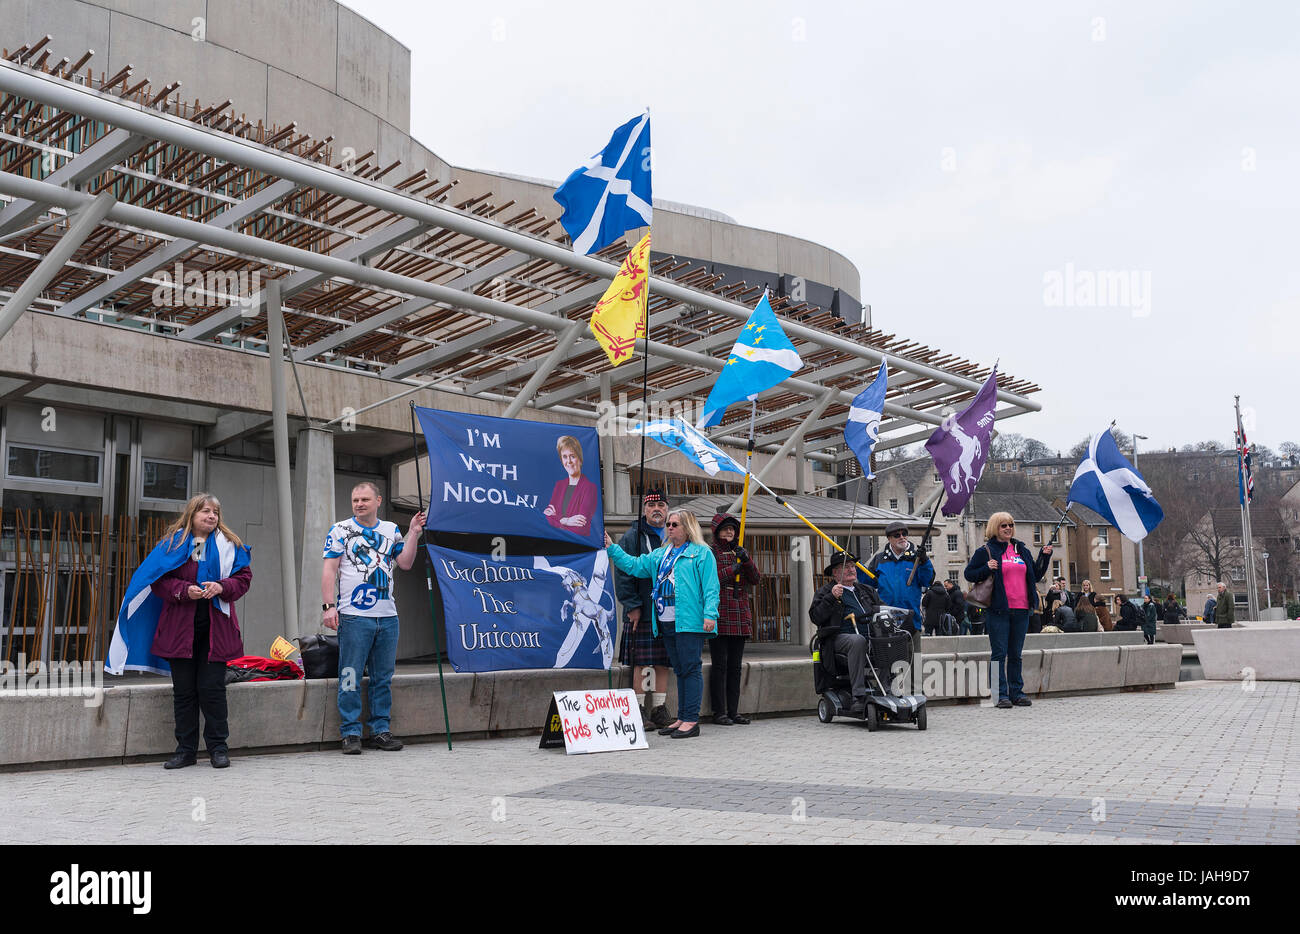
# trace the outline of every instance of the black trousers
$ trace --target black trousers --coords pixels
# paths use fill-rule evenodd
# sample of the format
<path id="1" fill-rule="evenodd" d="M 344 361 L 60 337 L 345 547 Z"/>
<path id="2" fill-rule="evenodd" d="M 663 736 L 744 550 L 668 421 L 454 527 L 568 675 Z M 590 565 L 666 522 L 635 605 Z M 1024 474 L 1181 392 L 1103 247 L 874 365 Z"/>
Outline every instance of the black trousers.
<path id="1" fill-rule="evenodd" d="M 719 635 L 708 642 L 711 660 L 710 679 L 710 692 L 713 715 L 737 716 L 741 685 L 742 661 L 746 637 Z"/>
<path id="2" fill-rule="evenodd" d="M 199 713 L 203 713 L 205 749 L 209 752 L 226 751 L 229 734 L 224 662 L 208 662 L 210 624 L 207 600 L 197 601 L 194 625 L 193 657 L 169 659 L 173 680 L 176 750 L 178 754 L 196 755 L 199 733 Z"/>

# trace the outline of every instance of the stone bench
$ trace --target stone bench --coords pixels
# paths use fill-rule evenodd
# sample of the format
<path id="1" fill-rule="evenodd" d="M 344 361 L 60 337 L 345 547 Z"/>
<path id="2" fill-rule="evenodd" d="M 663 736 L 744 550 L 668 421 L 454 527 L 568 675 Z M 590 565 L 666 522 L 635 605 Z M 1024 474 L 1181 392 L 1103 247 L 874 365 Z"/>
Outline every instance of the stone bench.
<path id="1" fill-rule="evenodd" d="M 88 708 L 81 696 L 39 696 L 0 692 L 0 769 L 162 756 L 175 750 L 171 683 L 156 679 L 150 682 L 120 683 L 104 689 L 101 704 Z M 1035 695 L 1173 687 L 1179 679 L 1182 650 L 1177 646 L 1130 644 L 1127 633 L 1044 636 L 1048 641 L 1071 637 L 1108 638 L 1113 644 L 1027 648 L 1023 656 L 1026 692 Z M 234 684 L 227 688 L 232 749 L 237 751 L 336 748 L 338 741 L 337 680 Z M 606 687 L 607 673 L 541 670 L 488 673 L 447 673 L 446 690 L 452 733 L 463 738 L 538 732 L 554 691 Z M 748 715 L 810 714 L 816 706 L 810 657 L 755 659 L 744 664 L 740 710 Z M 437 672 L 398 673 L 393 680 L 393 733 L 405 739 L 441 740 L 446 734 Z M 989 679 L 978 675 L 989 656 L 985 637 L 950 637 L 962 643 L 962 650 L 934 651 L 928 639 L 921 674 L 938 672 L 943 683 L 933 684 L 935 702 L 977 698 Z M 627 669 L 614 669 L 614 687 L 628 685 Z M 704 718 L 710 715 L 707 660 L 705 666 Z M 666 685 L 670 709 L 676 708 L 676 685 Z"/>
<path id="2" fill-rule="evenodd" d="M 1193 634 L 1198 657 L 1207 680 L 1241 680 L 1251 676 L 1255 680 L 1282 681 L 1300 681 L 1300 623 L 1258 622 L 1237 628 L 1197 631 Z"/>
<path id="3" fill-rule="evenodd" d="M 1201 630 L 1210 630 L 1218 628 L 1212 624 L 1194 622 L 1174 624 L 1167 624 L 1158 622 L 1156 628 L 1156 641 L 1187 646 L 1193 645 L 1193 632 Z"/>

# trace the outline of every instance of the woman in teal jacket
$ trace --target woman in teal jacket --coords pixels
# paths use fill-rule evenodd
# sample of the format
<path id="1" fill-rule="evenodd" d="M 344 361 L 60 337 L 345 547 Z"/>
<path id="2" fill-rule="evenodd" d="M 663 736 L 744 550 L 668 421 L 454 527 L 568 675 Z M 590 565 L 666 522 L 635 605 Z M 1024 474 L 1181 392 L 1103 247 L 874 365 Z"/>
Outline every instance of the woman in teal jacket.
<path id="1" fill-rule="evenodd" d="M 705 640 L 716 635 L 720 590 L 716 561 L 711 549 L 704 543 L 699 525 L 694 515 L 686 510 L 669 511 L 665 528 L 667 539 L 661 547 L 646 555 L 630 556 L 606 534 L 606 552 L 619 570 L 632 576 L 647 578 L 652 582 L 651 617 L 654 634 L 662 638 L 678 683 L 678 719 L 658 732 L 676 739 L 699 736 L 698 722 L 703 688 L 701 653 Z"/>

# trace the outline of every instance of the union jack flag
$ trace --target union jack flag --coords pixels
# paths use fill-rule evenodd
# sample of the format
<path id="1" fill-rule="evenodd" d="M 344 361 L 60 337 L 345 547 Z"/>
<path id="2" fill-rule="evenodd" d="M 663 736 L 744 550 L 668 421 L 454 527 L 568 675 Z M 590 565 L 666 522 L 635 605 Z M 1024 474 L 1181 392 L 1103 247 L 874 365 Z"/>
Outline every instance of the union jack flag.
<path id="1" fill-rule="evenodd" d="M 1238 427 L 1235 436 L 1239 465 L 1239 501 L 1242 506 L 1253 501 L 1253 481 L 1250 450 L 1239 414 L 1238 416 Z"/>

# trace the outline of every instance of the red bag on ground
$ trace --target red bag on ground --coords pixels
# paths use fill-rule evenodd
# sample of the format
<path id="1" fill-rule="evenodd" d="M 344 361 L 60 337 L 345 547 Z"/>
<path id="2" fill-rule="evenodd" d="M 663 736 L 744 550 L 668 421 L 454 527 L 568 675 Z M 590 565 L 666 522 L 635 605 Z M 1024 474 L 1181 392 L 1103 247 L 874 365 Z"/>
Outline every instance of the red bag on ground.
<path id="1" fill-rule="evenodd" d="M 254 656 L 243 656 L 229 661 L 227 665 L 226 684 L 245 682 L 285 680 L 298 680 L 303 678 L 303 671 L 291 661 Z"/>

